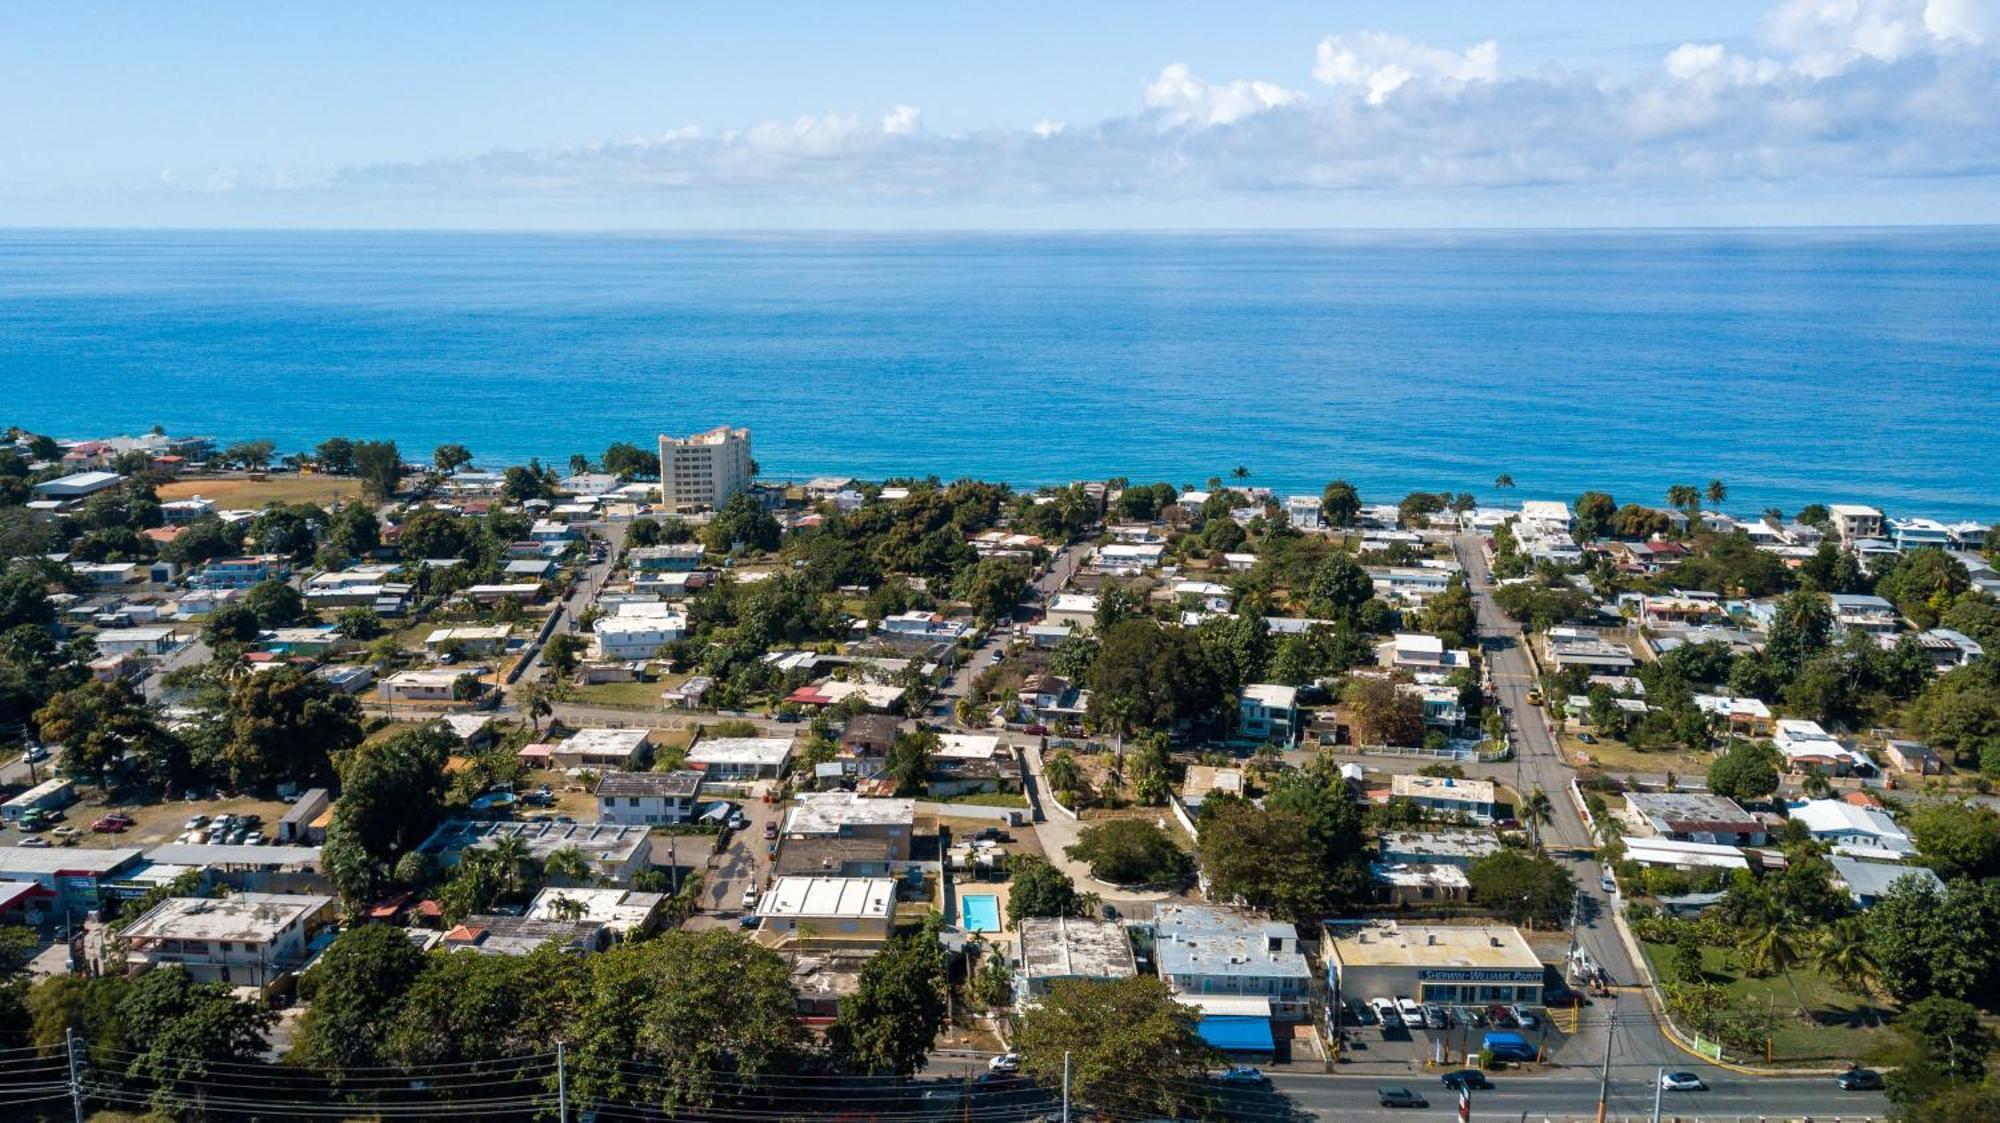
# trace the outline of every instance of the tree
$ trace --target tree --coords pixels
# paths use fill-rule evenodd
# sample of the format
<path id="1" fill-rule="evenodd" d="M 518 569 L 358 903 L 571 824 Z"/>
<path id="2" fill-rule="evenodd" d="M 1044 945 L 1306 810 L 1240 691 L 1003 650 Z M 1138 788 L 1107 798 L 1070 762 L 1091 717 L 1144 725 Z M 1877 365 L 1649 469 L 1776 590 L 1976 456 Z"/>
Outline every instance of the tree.
<path id="1" fill-rule="evenodd" d="M 1164 627 L 1149 618 L 1124 619 L 1101 633 L 1099 652 L 1090 672 L 1090 718 L 1098 727 L 1126 732 L 1136 727 L 1170 728 L 1177 722 L 1211 714 L 1220 700 L 1219 687 L 1193 635 L 1182 629 Z"/>
<path id="2" fill-rule="evenodd" d="M 1061 749 L 1052 754 L 1044 761 L 1043 768 L 1044 777 L 1053 791 L 1060 795 L 1072 797 L 1064 801 L 1073 804 L 1073 796 L 1078 790 L 1080 782 L 1080 770 L 1073 754 L 1068 749 Z"/>
<path id="3" fill-rule="evenodd" d="M 913 732 L 898 733 L 885 755 L 884 773 L 895 782 L 897 794 L 906 796 L 921 793 L 927 786 L 933 758 L 939 744 L 938 734 L 927 729 Z"/>
<path id="4" fill-rule="evenodd" d="M 399 488 L 401 473 L 401 457 L 394 441 L 371 441 L 356 443 L 353 450 L 354 473 L 361 479 L 364 496 L 379 502 L 392 498 Z"/>
<path id="5" fill-rule="evenodd" d="M 1614 528 L 1614 519 L 1618 509 L 1614 499 L 1609 494 L 1599 491 L 1587 491 L 1578 497 L 1574 504 L 1576 537 L 1586 542 L 1610 536 Z"/>
<path id="6" fill-rule="evenodd" d="M 66 746 L 61 762 L 64 772 L 75 778 L 100 781 L 130 758 L 156 776 L 170 780 L 184 769 L 184 757 L 176 738 L 158 724 L 140 696 L 125 682 L 110 683 L 91 681 L 55 694 L 33 717 L 42 740 Z"/>
<path id="7" fill-rule="evenodd" d="M 1020 1014 L 1014 1043 L 1023 1073 L 1045 1086 L 1056 1087 L 1067 1077 L 1073 1098 L 1098 1109 L 1109 1119 L 1134 1119 L 1195 1114 L 1206 1108 L 1206 1073 L 1222 1059 L 1198 1034 L 1199 1012 L 1181 1003 L 1163 981 L 1151 976 L 1135 976 L 1113 981 L 1063 980 L 1053 983 L 1047 995 Z"/>
<path id="8" fill-rule="evenodd" d="M 220 557 L 230 556 L 240 551 L 244 535 L 241 525 L 226 523 L 215 515 L 203 515 L 184 527 L 174 539 L 160 548 L 159 558 L 184 566 L 198 565 Z"/>
<path id="9" fill-rule="evenodd" d="M 1836 979 L 1851 989 L 1864 993 L 1879 975 L 1879 966 L 1875 960 L 1864 921 L 1858 917 L 1844 917 L 1820 929 L 1819 937 L 1813 948 L 1813 965 L 1821 972 Z"/>
<path id="10" fill-rule="evenodd" d="M 1293 811 L 1274 811 L 1240 799 L 1216 799 L 1204 802 L 1197 845 L 1199 859 L 1210 900 L 1237 902 L 1302 922 L 1323 915 L 1343 894 L 1339 883 L 1342 866 L 1350 864 L 1354 854 L 1340 855 L 1337 864 L 1327 862 L 1323 848 L 1316 844 L 1309 818 Z"/>
<path id="11" fill-rule="evenodd" d="M 273 629 L 295 625 L 307 616 L 304 598 L 297 588 L 284 580 L 270 579 L 251 587 L 244 595 L 243 606 L 254 614 L 261 628 Z"/>
<path id="12" fill-rule="evenodd" d="M 1977 1008 L 1963 1001 L 1935 996 L 1912 1003 L 1896 1020 L 1897 1031 L 1921 1050 L 1922 1054 L 1944 1072 L 1959 1079 L 1976 1080 L 1984 1076 L 1987 1056 L 1996 1048 L 1995 1035 L 1986 1026 Z"/>
<path id="13" fill-rule="evenodd" d="M 351 440 L 343 437 L 332 437 L 320 442 L 315 449 L 315 458 L 321 471 L 337 475 L 349 475 L 354 472 L 356 444 Z"/>
<path id="14" fill-rule="evenodd" d="M 1030 577 L 1026 565 L 1017 559 L 997 556 L 983 559 L 960 574 L 955 590 L 958 599 L 965 601 L 982 622 L 989 623 L 1014 612 L 1027 588 Z"/>
<path id="15" fill-rule="evenodd" d="M 1727 487 L 1721 479 L 1711 479 L 1706 486 L 1704 495 L 1711 506 L 1718 507 L 1727 499 Z"/>
<path id="16" fill-rule="evenodd" d="M 1504 849 L 1475 861 L 1466 872 L 1474 899 L 1512 923 L 1557 925 L 1568 916 L 1576 890 L 1574 877 L 1567 868 L 1542 853 L 1531 854 L 1517 849 Z"/>
<path id="17" fill-rule="evenodd" d="M 658 477 L 660 473 L 660 463 L 657 451 L 645 450 L 626 442 L 617 442 L 609 446 L 600 461 L 603 470 L 628 480 L 636 476 Z"/>
<path id="18" fill-rule="evenodd" d="M 266 1036 L 276 1016 L 260 1004 L 235 999 L 227 983 L 195 983 L 180 966 L 162 966 L 140 975 L 117 1005 L 127 1037 L 138 1051 L 128 1066 L 126 1075 L 159 1085 L 153 1096 L 155 1109 L 174 1115 L 193 1096 L 179 1085 L 219 1081 L 230 1068 L 257 1062 L 267 1049 Z"/>
<path id="19" fill-rule="evenodd" d="M 1357 490 L 1344 480 L 1335 480 L 1327 485 L 1323 492 L 1321 507 L 1322 517 L 1329 525 L 1337 527 L 1351 527 L 1357 521 L 1361 505 Z"/>
<path id="20" fill-rule="evenodd" d="M 775 953 L 730 930 L 676 931 L 646 941 L 621 944 L 588 960 L 589 975 L 575 1020 L 573 1093 L 580 1102 L 650 1103 L 671 1114 L 685 1107 L 705 1105 L 735 1086 L 735 1081 L 770 1071 L 795 1048 L 800 1039 L 789 965 Z"/>
<path id="21" fill-rule="evenodd" d="M 351 903 L 368 902 L 386 886 L 399 860 L 426 839 L 442 817 L 446 784 L 445 765 L 458 740 L 440 723 L 433 723 L 358 747 L 339 757 L 340 799 L 335 801 L 324 847 L 325 865 L 336 889 Z"/>
<path id="22" fill-rule="evenodd" d="M 782 535 L 782 528 L 773 515 L 766 511 L 747 493 L 738 493 L 727 500 L 703 531 L 703 541 L 708 548 L 718 553 L 727 553 L 741 546 L 750 550 L 767 552 L 778 548 Z"/>
<path id="23" fill-rule="evenodd" d="M 1007 918 L 1010 926 L 1017 928 L 1022 919 L 1082 916 L 1080 897 L 1070 876 L 1038 855 L 1014 854 L 1007 859 L 1007 870 L 1010 877 Z"/>
<path id="24" fill-rule="evenodd" d="M 375 924 L 344 930 L 325 951 L 310 974 L 310 1005 L 299 1027 L 295 1048 L 300 1058 L 338 1083 L 349 1074 L 387 1064 L 386 1039 L 405 995 L 424 968 L 424 956 L 396 926 Z"/>
<path id="25" fill-rule="evenodd" d="M 268 466 L 275 451 L 275 443 L 266 439 L 260 439 L 240 442 L 227 446 L 220 455 L 222 459 L 249 469 L 260 470 Z"/>
<path id="26" fill-rule="evenodd" d="M 1779 779 L 1776 753 L 1765 743 L 1740 742 L 1733 745 L 1709 764 L 1706 776 L 1710 791 L 1723 797 L 1741 801 L 1759 801 L 1777 791 Z"/>
<path id="27" fill-rule="evenodd" d="M 846 1068 L 863 1074 L 909 1076 L 925 1066 L 946 1014 L 947 964 L 939 936 L 941 923 L 934 912 L 917 932 L 894 937 L 863 966 L 855 994 L 840 1001 L 837 1019 L 828 1031 L 828 1041 Z"/>
<path id="28" fill-rule="evenodd" d="M 1373 582 L 1366 570 L 1347 554 L 1337 552 L 1327 556 L 1314 571 L 1306 592 L 1307 608 L 1316 616 L 1352 623 L 1362 605 L 1374 596 Z"/>
<path id="29" fill-rule="evenodd" d="M 1667 494 L 1668 505 L 1682 511 L 1692 518 L 1699 509 L 1701 498 L 1700 491 L 1695 486 L 1687 484 L 1676 484 L 1669 487 Z"/>
<path id="30" fill-rule="evenodd" d="M 2000 875 L 2000 814 L 1988 807 L 1966 803 L 1928 802 L 1917 805 L 1909 814 L 1906 825 L 1919 853 L 1944 877 L 1988 878 Z"/>
<path id="31" fill-rule="evenodd" d="M 438 446 L 434 451 L 433 464 L 438 473 L 447 475 L 451 474 L 461 467 L 470 464 L 473 459 L 472 453 L 463 444 L 447 443 Z"/>
<path id="32" fill-rule="evenodd" d="M 1956 878 L 1940 892 L 1933 883 L 1915 876 L 1897 877 L 1862 916 L 1870 955 L 1883 988 L 1905 1002 L 1933 994 L 1960 997 L 1988 996 L 2000 982 L 2000 884 Z"/>
<path id="33" fill-rule="evenodd" d="M 233 788 L 256 791 L 285 780 L 305 786 L 331 777 L 333 756 L 360 743 L 363 737 L 359 703 L 330 684 L 298 668 L 287 667 L 243 678 L 232 686 L 227 703 L 227 736 L 220 748 L 220 764 Z"/>
<path id="34" fill-rule="evenodd" d="M 1518 810 L 1521 820 L 1528 825 L 1533 835 L 1536 845 L 1540 845 L 1541 829 L 1553 821 L 1553 804 L 1546 792 L 1537 784 L 1524 799 Z"/>
<path id="35" fill-rule="evenodd" d="M 1149 821 L 1134 819 L 1116 819 L 1083 828 L 1077 842 L 1065 848 L 1065 854 L 1073 860 L 1085 862 L 1091 866 L 1093 875 L 1105 881 L 1122 884 L 1155 884 L 1177 882 L 1184 877 L 1187 869 L 1187 856 L 1166 832 Z"/>
<path id="36" fill-rule="evenodd" d="M 1421 744 L 1424 734 L 1422 703 L 1419 699 L 1397 689 L 1394 683 L 1382 678 L 1352 678 L 1343 690 L 1342 699 L 1353 721 L 1356 739 L 1360 744 L 1409 746 Z"/>
<path id="37" fill-rule="evenodd" d="M 566 679 L 576 668 L 580 660 L 581 641 L 572 633 L 558 632 L 547 641 L 543 648 L 543 659 L 557 679 Z"/>
<path id="38" fill-rule="evenodd" d="M 1776 663 L 1795 672 L 1805 661 L 1827 648 L 1831 640 L 1832 618 L 1830 603 L 1826 596 L 1813 590 L 1800 589 L 1788 594 L 1779 602 L 1770 629 L 1766 652 Z"/>

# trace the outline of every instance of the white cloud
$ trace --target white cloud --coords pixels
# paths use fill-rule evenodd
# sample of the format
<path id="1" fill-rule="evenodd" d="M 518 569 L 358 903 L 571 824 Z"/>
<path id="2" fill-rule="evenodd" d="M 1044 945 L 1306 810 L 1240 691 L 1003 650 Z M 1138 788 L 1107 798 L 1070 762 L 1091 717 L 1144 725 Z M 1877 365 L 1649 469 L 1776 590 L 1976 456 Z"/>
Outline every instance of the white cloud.
<path id="1" fill-rule="evenodd" d="M 150 187 L 156 191 L 318 192 L 322 198 L 384 210 L 411 200 L 507 202 L 531 210 L 537 200 L 593 199 L 636 208 L 833 204 L 867 207 L 910 201 L 1008 207 L 1146 199 L 1187 200 L 1256 195 L 1313 199 L 1353 190 L 1453 191 L 1569 188 L 1700 199 L 1728 184 L 1762 188 L 1843 184 L 1862 192 L 1898 192 L 1883 183 L 1926 179 L 1974 194 L 2000 176 L 2000 36 L 1991 33 L 2000 0 L 1783 0 L 1770 12 L 1759 49 L 1743 54 L 1713 43 L 1684 43 L 1638 74 L 1614 75 L 1547 65 L 1504 72 L 1496 42 L 1450 50 L 1371 31 L 1332 36 L 1317 44 L 1311 73 L 1325 88 L 1311 97 L 1277 80 L 1208 82 L 1177 62 L 1143 85 L 1132 113 L 1090 123 L 1057 121 L 945 133 L 925 128 L 917 108 L 900 104 L 871 127 L 853 115 L 831 114 L 724 129 L 676 128 L 638 139 L 349 168 L 315 177 L 228 171 Z"/>
<path id="2" fill-rule="evenodd" d="M 1193 76 L 1185 64 L 1175 63 L 1164 67 L 1158 78 L 1146 87 L 1144 100 L 1147 107 L 1160 112 L 1170 126 L 1192 124 L 1198 126 L 1226 125 L 1272 109 L 1299 104 L 1305 100 L 1304 95 L 1271 82 L 1240 80 L 1223 85 L 1211 84 Z"/>
<path id="3" fill-rule="evenodd" d="M 1365 92 L 1365 100 L 1372 105 L 1382 105 L 1391 95 L 1412 81 L 1440 83 L 1452 87 L 1470 83 L 1493 82 L 1501 78 L 1498 43 L 1489 39 L 1461 52 L 1439 49 L 1398 36 L 1369 31 L 1349 36 L 1333 35 L 1318 44 L 1313 77 L 1324 84 Z"/>

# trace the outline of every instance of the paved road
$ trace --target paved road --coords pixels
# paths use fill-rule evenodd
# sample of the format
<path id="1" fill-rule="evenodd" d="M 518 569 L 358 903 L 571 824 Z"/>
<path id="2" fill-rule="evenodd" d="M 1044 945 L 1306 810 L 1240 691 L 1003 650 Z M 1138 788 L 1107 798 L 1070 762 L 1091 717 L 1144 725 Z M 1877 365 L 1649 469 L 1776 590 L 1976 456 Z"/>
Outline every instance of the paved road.
<path id="1" fill-rule="evenodd" d="M 1881 1093 L 1841 1092 L 1829 1077 L 1758 1079 L 1718 1072 L 1704 1074 L 1711 1091 L 1662 1093 L 1662 1118 L 1750 1119 L 1810 1116 L 1818 1120 L 1881 1118 L 1888 1108 Z M 1280 1074 L 1274 1077 L 1274 1098 L 1309 1117 L 1328 1119 L 1415 1119 L 1456 1117 L 1457 1097 L 1431 1075 L 1404 1079 Z M 1473 1118 L 1493 1120 L 1522 1118 L 1592 1119 L 1600 1087 L 1596 1073 L 1565 1072 L 1549 1076 L 1495 1077 L 1493 1089 L 1472 1094 Z M 1654 1097 L 1655 1067 L 1613 1067 L 1607 1111 L 1611 1118 L 1650 1118 Z M 1404 1086 L 1430 1100 L 1427 1109 L 1390 1109 L 1379 1106 L 1375 1088 L 1389 1085 Z"/>
<path id="2" fill-rule="evenodd" d="M 609 580 L 623 545 L 629 524 L 625 520 L 590 523 L 587 528 L 601 533 L 607 542 L 604 561 L 588 564 L 571 593 L 561 604 L 562 616 L 551 636 L 560 633 L 578 633 L 578 615 L 591 605 Z M 539 679 L 543 670 L 541 645 L 536 645 L 528 658 L 528 663 L 515 681 L 523 682 Z"/>
<path id="3" fill-rule="evenodd" d="M 1510 728 L 1516 752 L 1512 782 L 1524 795 L 1537 786 L 1549 796 L 1555 818 L 1543 831 L 1544 843 L 1565 847 L 1591 847 L 1595 842 L 1568 794 L 1572 771 L 1562 760 L 1539 707 L 1529 705 L 1526 696 L 1537 681 L 1521 629 L 1499 609 L 1492 596 L 1492 578 L 1476 535 L 1459 535 L 1453 542 L 1474 596 L 1481 649 Z M 1586 1028 L 1560 1056 L 1565 1064 L 1601 1063 L 1604 1055 L 1604 1029 L 1614 1013 L 1622 1028 L 1611 1044 L 1613 1065 L 1682 1067 L 1718 1079 L 1728 1076 L 1724 1070 L 1698 1064 L 1661 1035 L 1643 993 L 1627 990 L 1610 1000 L 1598 999 L 1586 1020 L 1600 1028 Z M 1613 987 L 1632 987 L 1640 977 L 1610 915 L 1615 902 L 1600 888 L 1601 871 L 1593 860 L 1570 862 L 1584 899 L 1583 920 L 1575 932 L 1578 944 L 1607 972 Z"/>

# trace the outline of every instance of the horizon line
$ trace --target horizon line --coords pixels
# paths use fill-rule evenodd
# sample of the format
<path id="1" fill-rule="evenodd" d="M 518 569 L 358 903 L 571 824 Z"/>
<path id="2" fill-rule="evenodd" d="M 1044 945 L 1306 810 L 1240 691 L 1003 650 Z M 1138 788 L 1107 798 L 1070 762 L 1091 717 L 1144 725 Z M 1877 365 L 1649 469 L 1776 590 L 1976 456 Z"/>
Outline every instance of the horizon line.
<path id="1" fill-rule="evenodd" d="M 1288 225 L 1216 227 L 1196 226 L 734 226 L 459 226 L 171 225 L 0 225 L 0 234 L 41 233 L 173 234 L 184 233 L 239 234 L 496 234 L 594 236 L 642 236 L 899 235 L 1113 235 L 1372 234 L 1589 234 L 1616 233 L 1787 233 L 1905 231 L 2000 231 L 2000 221 L 1923 223 L 1810 223 L 1771 225 L 1724 224 L 1453 226 L 1419 225 L 1328 226 Z"/>

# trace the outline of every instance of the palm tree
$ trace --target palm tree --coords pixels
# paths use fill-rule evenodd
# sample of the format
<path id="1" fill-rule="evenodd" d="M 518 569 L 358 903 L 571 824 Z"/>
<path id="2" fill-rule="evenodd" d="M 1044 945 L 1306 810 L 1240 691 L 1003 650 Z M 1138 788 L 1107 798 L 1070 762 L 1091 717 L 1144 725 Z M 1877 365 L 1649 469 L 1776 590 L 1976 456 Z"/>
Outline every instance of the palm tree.
<path id="1" fill-rule="evenodd" d="M 522 713 L 530 718 L 532 732 L 539 736 L 541 719 L 552 714 L 553 706 L 549 690 L 543 682 L 531 680 L 523 683 L 515 690 L 516 706 Z"/>
<path id="2" fill-rule="evenodd" d="M 1846 917 L 1825 927 L 1813 949 L 1813 964 L 1818 970 L 1837 979 L 1853 990 L 1866 993 L 1880 971 L 1868 941 L 1865 929 L 1859 917 Z"/>
<path id="3" fill-rule="evenodd" d="M 1692 485 L 1684 484 L 1676 484 L 1669 487 L 1667 497 L 1669 505 L 1689 514 L 1700 507 L 1701 496 L 1699 490 Z"/>
<path id="4" fill-rule="evenodd" d="M 1540 786 L 1535 786 L 1523 800 L 1519 809 L 1520 817 L 1530 826 L 1536 845 L 1540 845 L 1540 828 L 1552 822 L 1553 816 L 1553 807 L 1551 799 Z"/>
<path id="5" fill-rule="evenodd" d="M 1511 489 L 1515 487 L 1515 483 L 1512 474 L 1502 473 L 1495 478 L 1494 487 L 1497 489 Z"/>
<path id="6" fill-rule="evenodd" d="M 1080 782 L 1080 769 L 1073 754 L 1067 749 L 1057 752 L 1044 763 L 1044 777 L 1055 792 L 1070 797 L 1063 802 L 1074 806 L 1074 796 Z"/>
<path id="7" fill-rule="evenodd" d="M 1739 948 L 1754 969 L 1768 973 L 1781 973 L 1792 990 L 1799 1010 L 1803 1015 L 1805 1005 L 1790 971 L 1803 961 L 1803 948 L 1789 917 L 1779 917 L 1769 923 L 1756 926 L 1747 933 Z"/>
<path id="8" fill-rule="evenodd" d="M 516 892 L 520 883 L 520 869 L 530 856 L 528 845 L 519 835 L 509 834 L 496 841 L 490 849 L 492 858 L 499 868 L 500 875 L 508 893 Z"/>
<path id="9" fill-rule="evenodd" d="M 1727 487 L 1721 479 L 1711 479 L 1706 486 L 1705 492 L 1708 502 L 1713 506 L 1719 506 L 1725 501 L 1727 494 Z"/>
<path id="10" fill-rule="evenodd" d="M 1249 478 L 1251 474 L 1250 470 L 1246 466 L 1238 465 L 1231 470 L 1231 478 L 1240 480 Z"/>
<path id="11" fill-rule="evenodd" d="M 544 861 L 543 874 L 549 880 L 563 878 L 573 881 L 590 881 L 592 869 L 576 846 L 565 846 L 552 851 Z"/>
<path id="12" fill-rule="evenodd" d="M 588 457 L 581 453 L 572 455 L 569 459 L 569 465 L 573 475 L 581 475 L 590 471 L 591 463 Z"/>
<path id="13" fill-rule="evenodd" d="M 560 894 L 551 904 L 551 911 L 556 919 L 573 921 L 581 919 L 588 913 L 588 907 L 583 901 Z"/>

